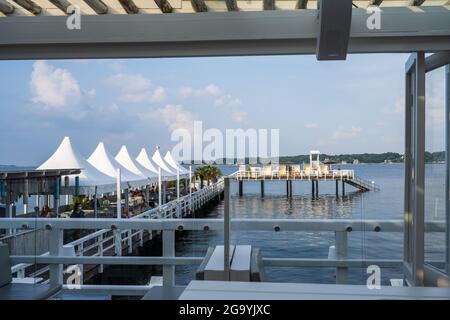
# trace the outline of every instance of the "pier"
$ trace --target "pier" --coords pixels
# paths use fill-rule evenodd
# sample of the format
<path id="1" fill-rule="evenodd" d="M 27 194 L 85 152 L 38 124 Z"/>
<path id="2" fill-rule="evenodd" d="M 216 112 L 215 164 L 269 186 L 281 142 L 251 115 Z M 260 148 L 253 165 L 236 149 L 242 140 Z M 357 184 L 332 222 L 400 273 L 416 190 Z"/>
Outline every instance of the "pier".
<path id="1" fill-rule="evenodd" d="M 346 196 L 346 184 L 351 186 L 362 192 L 375 191 L 379 191 L 380 187 L 375 182 L 366 180 L 357 176 L 353 170 L 329 169 L 311 171 L 306 168 L 302 170 L 300 165 L 281 165 L 258 167 L 254 167 L 243 165 L 231 177 L 237 181 L 239 186 L 239 196 L 242 196 L 244 192 L 244 181 L 260 181 L 261 187 L 261 196 L 264 197 L 265 189 L 265 182 L 276 181 L 286 181 L 286 194 L 288 198 L 292 198 L 293 194 L 293 181 L 311 182 L 311 193 L 313 198 L 319 198 L 319 182 L 335 182 L 335 187 L 336 197 L 339 197 L 339 184 L 341 184 L 341 195 Z"/>

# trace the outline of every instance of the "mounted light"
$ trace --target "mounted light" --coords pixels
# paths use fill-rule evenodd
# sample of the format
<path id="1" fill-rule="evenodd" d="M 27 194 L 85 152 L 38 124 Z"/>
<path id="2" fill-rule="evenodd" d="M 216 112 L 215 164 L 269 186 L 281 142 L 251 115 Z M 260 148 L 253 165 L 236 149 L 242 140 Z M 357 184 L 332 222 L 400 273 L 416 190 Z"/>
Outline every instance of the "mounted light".
<path id="1" fill-rule="evenodd" d="M 319 31 L 317 41 L 316 54 L 317 60 L 345 60 L 347 55 L 352 15 L 352 0 L 318 0 L 318 12 Z"/>

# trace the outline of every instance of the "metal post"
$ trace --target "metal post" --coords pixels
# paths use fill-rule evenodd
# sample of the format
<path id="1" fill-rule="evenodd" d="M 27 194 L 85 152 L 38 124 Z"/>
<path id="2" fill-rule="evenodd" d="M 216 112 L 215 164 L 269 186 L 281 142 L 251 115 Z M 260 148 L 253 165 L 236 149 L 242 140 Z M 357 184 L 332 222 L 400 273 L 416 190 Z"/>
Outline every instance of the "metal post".
<path id="1" fill-rule="evenodd" d="M 122 254 L 122 241 L 121 230 L 117 229 L 116 228 L 113 232 L 114 238 L 114 242 L 115 248 L 114 246 L 116 256 L 121 256 Z"/>
<path id="2" fill-rule="evenodd" d="M 179 167 L 177 167 L 177 186 L 176 184 L 177 190 L 177 217 L 180 217 L 180 205 L 179 201 L 180 197 L 180 182 Z"/>
<path id="3" fill-rule="evenodd" d="M 336 198 L 340 197 L 339 196 L 339 191 L 338 187 L 339 185 L 338 180 L 335 181 L 336 187 Z"/>
<path id="4" fill-rule="evenodd" d="M 230 259 L 230 230 L 231 225 L 230 210 L 230 178 L 225 176 L 224 181 L 224 280 L 229 281 L 230 263 L 229 265 Z"/>
<path id="5" fill-rule="evenodd" d="M 335 241 L 336 259 L 341 260 L 343 260 L 347 258 L 347 247 L 348 243 L 347 238 L 347 231 L 335 231 Z M 336 270 L 336 283 L 339 284 L 346 284 L 347 282 L 347 278 L 348 268 L 346 267 L 337 267 Z"/>
<path id="6" fill-rule="evenodd" d="M 445 124 L 446 136 L 445 140 L 446 146 L 446 191 L 447 199 L 445 209 L 446 207 L 446 226 L 447 224 L 446 233 L 447 244 L 446 261 L 446 271 L 448 275 L 450 272 L 450 63 L 446 67 L 446 81 L 446 103 Z"/>
<path id="7" fill-rule="evenodd" d="M 62 256 L 63 238 L 63 229 L 55 228 L 50 230 L 49 241 L 49 252 L 51 256 Z M 63 285 L 63 264 L 52 264 L 49 266 L 50 272 L 50 283 L 53 285 Z"/>
<path id="8" fill-rule="evenodd" d="M 319 180 L 316 180 L 316 189 L 315 187 L 316 194 L 316 198 L 319 198 Z"/>
<path id="9" fill-rule="evenodd" d="M 145 189 L 145 190 L 146 206 L 149 207 L 150 205 L 150 187 L 148 184 Z"/>
<path id="10" fill-rule="evenodd" d="M 190 164 L 189 169 L 189 208 L 191 212 L 192 210 L 192 167 Z"/>
<path id="11" fill-rule="evenodd" d="M 97 186 L 95 186 L 94 197 L 94 217 L 97 218 L 98 218 L 98 203 L 97 205 L 98 199 Z"/>
<path id="12" fill-rule="evenodd" d="M 162 204 L 162 184 L 161 169 L 162 168 L 158 167 L 158 207 L 161 208 Z"/>
<path id="13" fill-rule="evenodd" d="M 120 219 L 121 219 L 121 178 L 121 169 L 119 168 L 117 169 L 116 184 L 116 203 L 117 201 L 116 210 L 117 218 Z"/>
<path id="14" fill-rule="evenodd" d="M 125 208 L 124 211 L 125 215 L 128 217 L 130 216 L 129 211 L 129 190 L 127 187 L 124 191 Z"/>
<path id="15" fill-rule="evenodd" d="M 342 180 L 342 196 L 345 197 L 345 182 L 346 181 Z"/>
<path id="16" fill-rule="evenodd" d="M 25 179 L 24 182 L 23 203 L 23 213 L 26 214 L 27 214 L 28 210 L 29 196 L 29 184 L 28 179 Z"/>
<path id="17" fill-rule="evenodd" d="M 262 180 L 260 181 L 261 185 L 261 197 L 264 197 L 265 195 L 265 193 L 264 186 L 265 188 L 264 184 L 264 180 Z"/>
<path id="18" fill-rule="evenodd" d="M 174 230 L 163 230 L 163 257 L 175 257 L 175 234 Z M 163 267 L 163 286 L 166 288 L 175 286 L 175 266 L 172 264 L 164 264 Z"/>

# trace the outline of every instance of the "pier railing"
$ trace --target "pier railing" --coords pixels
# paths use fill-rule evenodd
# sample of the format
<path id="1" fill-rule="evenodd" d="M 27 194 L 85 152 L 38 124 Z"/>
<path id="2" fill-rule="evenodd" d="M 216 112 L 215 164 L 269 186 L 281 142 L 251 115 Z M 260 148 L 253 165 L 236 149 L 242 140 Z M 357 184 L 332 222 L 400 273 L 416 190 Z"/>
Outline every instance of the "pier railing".
<path id="1" fill-rule="evenodd" d="M 100 257 L 110 255 L 112 250 L 116 256 L 121 256 L 123 249 L 127 249 L 128 254 L 132 254 L 133 246 L 136 242 L 142 247 L 145 237 L 152 237 L 151 229 L 113 229 L 108 228 L 95 231 L 74 241 L 68 243 L 64 245 L 64 254 L 72 256 L 85 256 Z M 169 202 L 158 207 L 147 210 L 142 213 L 130 218 L 130 220 L 145 219 L 165 219 L 182 218 L 197 210 L 214 198 L 218 197 L 223 192 L 224 186 L 223 178 L 204 188 Z M 20 278 L 25 278 L 26 274 L 26 269 L 37 263 L 20 263 L 15 265 L 11 268 L 13 276 Z M 36 278 L 49 272 L 49 266 L 45 266 L 34 271 L 27 276 Z M 36 223 L 34 227 L 30 228 L 22 226 L 19 228 L 26 230 L 22 233 L 29 233 L 30 229 L 37 230 L 48 230 L 49 225 L 39 228 Z M 80 264 L 82 282 L 84 274 L 83 264 Z M 46 252 L 39 256 L 48 256 L 51 252 Z M 99 264 L 99 271 L 103 272 L 103 265 Z M 32 218 L 34 222 L 43 218 Z M 70 222 L 74 220 L 66 219 L 61 220 Z M 21 233 L 16 233 L 15 237 L 20 236 Z M 112 219 L 119 222 L 122 219 Z M 49 278 L 43 281 L 48 282 Z"/>
<path id="2" fill-rule="evenodd" d="M 200 231 L 223 230 L 224 226 L 222 219 L 150 219 L 142 217 L 134 219 L 54 219 L 6 218 L 0 219 L 0 228 L 44 228 L 50 231 L 51 237 L 50 250 L 48 254 L 37 256 L 11 256 L 12 264 L 40 264 L 49 266 L 51 283 L 63 284 L 63 265 L 163 265 L 163 286 L 175 286 L 175 265 L 198 265 L 203 261 L 203 257 L 184 257 L 176 256 L 175 247 L 175 231 L 190 230 Z M 269 267 L 319 267 L 336 268 L 336 283 L 346 283 L 348 268 L 363 268 L 373 264 L 383 268 L 401 268 L 403 262 L 398 259 L 348 259 L 348 234 L 352 232 L 387 233 L 402 233 L 404 221 L 400 220 L 378 220 L 310 219 L 231 219 L 231 231 L 261 231 L 284 232 L 298 231 L 303 232 L 330 232 L 334 234 L 335 257 L 313 257 L 309 258 L 279 257 L 263 258 L 263 265 Z M 66 229 L 73 229 L 108 230 L 114 232 L 121 230 L 160 230 L 162 234 L 163 255 L 156 257 L 118 256 L 84 255 L 84 251 L 78 256 L 68 256 L 63 253 L 62 232 Z M 110 289 L 117 294 L 122 291 L 130 294 L 142 295 L 146 287 L 140 286 L 93 286 L 80 285 L 80 290 L 109 292 Z M 445 222 L 429 222 L 424 225 L 427 232 L 445 232 Z M 65 290 L 69 288 L 66 284 Z"/>

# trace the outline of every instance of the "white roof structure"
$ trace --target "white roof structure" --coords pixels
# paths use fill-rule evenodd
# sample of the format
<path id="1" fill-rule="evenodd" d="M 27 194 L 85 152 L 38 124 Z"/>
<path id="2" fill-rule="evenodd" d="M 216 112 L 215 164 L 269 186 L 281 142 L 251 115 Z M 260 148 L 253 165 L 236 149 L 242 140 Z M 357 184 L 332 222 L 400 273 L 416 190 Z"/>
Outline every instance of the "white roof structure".
<path id="1" fill-rule="evenodd" d="M 133 173 L 116 161 L 114 158 L 106 149 L 103 142 L 100 142 L 97 147 L 87 160 L 90 164 L 103 173 L 113 178 L 116 178 L 117 170 L 119 167 L 121 171 L 121 180 L 125 182 L 140 180 L 142 180 L 142 177 Z"/>
<path id="2" fill-rule="evenodd" d="M 182 174 L 189 174 L 189 171 L 185 168 L 180 165 L 173 157 L 170 152 L 171 151 L 167 151 L 164 157 L 165 162 L 172 168 L 176 171 L 179 170 L 179 173 Z"/>
<path id="3" fill-rule="evenodd" d="M 158 167 L 160 167 L 162 171 L 166 171 L 165 172 L 170 174 L 171 175 L 175 175 L 174 171 L 171 169 L 169 167 L 165 162 L 162 157 L 159 150 L 159 148 L 158 146 L 152 157 L 152 159 Z"/>
<path id="4" fill-rule="evenodd" d="M 116 161 L 128 170 L 134 174 L 144 179 L 153 179 L 151 180 L 157 179 L 157 175 L 153 172 L 138 164 L 133 161 L 128 152 L 127 148 L 124 144 L 118 153 L 115 158 Z"/>
<path id="5" fill-rule="evenodd" d="M 79 193 L 86 194 L 93 194 L 94 187 L 98 186 L 98 192 L 103 193 L 114 191 L 115 185 L 115 179 L 114 179 L 98 170 L 82 157 L 72 146 L 69 137 L 65 137 L 53 155 L 37 168 L 37 170 L 64 169 L 81 169 L 81 173 L 79 176 L 81 189 Z M 70 185 L 74 185 L 74 181 L 70 181 Z M 71 178 L 75 178 L 75 176 L 68 176 Z"/>

